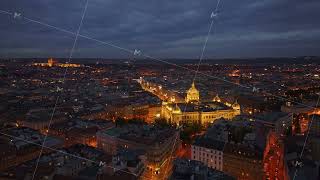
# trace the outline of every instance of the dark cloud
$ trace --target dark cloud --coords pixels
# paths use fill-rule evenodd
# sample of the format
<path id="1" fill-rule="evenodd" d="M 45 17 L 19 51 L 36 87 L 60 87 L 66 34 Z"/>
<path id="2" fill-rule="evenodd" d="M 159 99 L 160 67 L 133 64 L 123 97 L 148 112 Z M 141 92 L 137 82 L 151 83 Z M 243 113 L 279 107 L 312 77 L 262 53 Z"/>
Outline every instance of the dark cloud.
<path id="1" fill-rule="evenodd" d="M 198 58 L 206 36 L 210 22 L 210 14 L 215 8 L 217 0 L 203 0 L 199 1 L 189 0 L 170 1 L 166 0 L 137 0 L 133 1 L 127 0 L 89 0 L 89 4 L 82 29 L 81 34 L 131 49 L 138 49 L 158 57 L 175 57 Z M 320 2 L 316 0 L 308 0 L 304 1 L 298 0 L 243 0 L 239 1 L 221 0 L 218 18 L 214 24 L 214 28 L 209 40 L 205 57 L 244 57 L 279 56 L 320 55 L 320 48 L 318 44 L 320 40 L 320 25 L 318 18 L 320 14 Z M 63 57 L 68 55 L 68 50 L 71 48 L 74 36 L 30 22 L 14 19 L 8 15 L 0 14 L 0 56 L 25 56 L 29 57 L 46 56 L 56 56 Z M 15 12 L 20 12 L 27 17 L 75 32 L 79 23 L 86 0 L 43 0 L 39 1 L 35 0 L 0 0 L 0 10 Z M 79 41 L 74 57 L 129 57 L 126 52 L 85 39 L 79 37 Z"/>

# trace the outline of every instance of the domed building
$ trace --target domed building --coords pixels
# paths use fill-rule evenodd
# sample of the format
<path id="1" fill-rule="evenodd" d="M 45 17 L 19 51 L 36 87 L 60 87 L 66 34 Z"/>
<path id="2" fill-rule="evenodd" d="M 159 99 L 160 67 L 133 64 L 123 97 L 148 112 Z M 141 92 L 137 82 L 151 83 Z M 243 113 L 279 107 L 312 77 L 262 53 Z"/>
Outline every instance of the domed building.
<path id="1" fill-rule="evenodd" d="M 216 120 L 222 118 L 227 119 L 231 119 L 240 114 L 240 106 L 236 100 L 234 103 L 229 104 L 222 101 L 218 95 L 212 99 L 205 101 L 205 100 L 200 102 L 199 92 L 196 88 L 194 83 L 192 83 L 191 88 L 187 92 L 186 98 L 184 103 L 163 102 L 161 110 L 161 116 L 167 120 L 171 123 L 182 124 L 180 123 L 197 122 L 203 124 L 213 123 Z"/>
<path id="2" fill-rule="evenodd" d="M 198 103 L 200 101 L 200 97 L 199 92 L 196 88 L 194 83 L 193 81 L 191 88 L 187 91 L 187 95 L 185 99 L 186 102 L 189 103 Z"/>

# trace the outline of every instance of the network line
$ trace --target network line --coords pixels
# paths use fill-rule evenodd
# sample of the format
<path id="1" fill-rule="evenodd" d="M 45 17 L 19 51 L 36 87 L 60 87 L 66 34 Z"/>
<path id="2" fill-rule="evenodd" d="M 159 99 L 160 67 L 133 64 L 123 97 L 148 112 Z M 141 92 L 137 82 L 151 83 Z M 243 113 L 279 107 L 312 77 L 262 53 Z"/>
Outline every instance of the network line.
<path id="1" fill-rule="evenodd" d="M 306 137 L 304 141 L 303 147 L 300 154 L 299 159 L 299 161 L 301 161 L 300 163 L 302 163 L 302 156 L 303 156 L 305 149 L 305 147 L 307 143 L 309 137 L 310 129 L 312 125 L 315 115 L 313 114 L 310 122 L 308 126 L 308 129 Z M 293 180 L 295 180 L 296 176 L 297 176 L 298 168 L 297 166 L 299 165 L 295 164 L 296 165 L 296 169 L 294 175 Z M 316 105 L 317 106 L 319 105 L 320 99 L 320 95 L 318 95 L 318 99 Z"/>
<path id="2" fill-rule="evenodd" d="M 36 163 L 35 169 L 33 173 L 32 180 L 34 180 L 37 170 L 40 160 L 41 157 L 43 152 L 43 146 L 45 143 L 49 133 L 52 121 L 58 104 L 60 97 L 60 93 L 57 98 L 54 106 L 52 112 L 49 122 L 48 127 L 48 131 L 46 134 L 42 143 L 42 146 L 40 151 L 39 156 Z M 69 55 L 68 62 L 66 63 L 70 63 L 71 59 L 73 56 L 74 50 L 76 46 L 78 38 L 81 28 L 83 24 L 83 22 L 87 9 L 89 0 L 86 0 L 86 2 L 81 19 L 74 42 L 73 41 L 73 45 Z M 64 74 L 62 79 L 62 83 L 66 82 L 65 81 L 66 75 L 68 71 L 68 68 L 65 68 Z"/>
<path id="3" fill-rule="evenodd" d="M 240 84 L 235 83 L 226 79 L 211 75 L 192 69 L 173 63 L 154 57 L 147 54 L 143 53 L 139 55 L 148 59 L 160 62 L 177 67 L 187 70 L 191 72 L 197 72 L 198 75 L 202 75 L 211 78 L 223 81 L 224 82 L 238 86 L 242 88 L 248 89 L 252 90 L 254 87 L 252 86 L 248 86 Z M 87 39 L 106 45 L 125 51 L 129 53 L 134 53 L 135 51 L 136 50 L 132 50 L 122 47 L 118 46 L 112 43 L 100 40 L 97 39 L 86 35 L 79 34 L 78 36 Z M 52 28 L 57 30 L 63 32 L 76 36 L 76 33 L 73 32 L 65 29 L 61 28 L 45 23 L 22 16 L 22 18 L 38 24 Z M 313 106 L 291 100 L 271 93 L 266 92 L 262 92 L 260 93 L 278 98 L 282 100 L 284 100 L 306 107 L 313 108 L 317 108 Z M 6 11 L 0 10 L 3 14 L 6 14 L 13 15 L 13 13 Z"/>
<path id="4" fill-rule="evenodd" d="M 195 72 L 194 79 L 193 77 L 193 82 L 195 81 L 198 74 L 200 65 L 201 63 L 206 49 L 207 43 L 209 39 L 209 37 L 211 33 L 212 27 L 215 19 L 214 17 L 210 17 L 212 18 L 209 28 L 204 44 L 202 49 L 200 57 L 198 63 L 197 68 Z M 218 8 L 220 3 L 220 0 L 218 0 L 217 3 L 217 4 L 214 12 L 211 13 L 216 13 L 218 12 Z M 187 105 L 185 105 L 184 112 L 186 109 Z"/>
<path id="5" fill-rule="evenodd" d="M 193 81 L 194 82 L 198 73 L 200 64 L 201 64 L 207 44 L 212 28 L 214 22 L 214 18 L 212 17 L 210 18 L 212 18 L 209 28 L 205 41 L 205 42 L 202 49 L 200 57 L 198 64 L 197 70 L 195 71 L 195 75 Z M 177 138 L 176 138 L 170 155 L 169 162 L 166 167 L 166 170 L 164 172 L 166 173 L 168 167 L 171 161 L 172 156 L 174 151 L 175 143 L 176 145 Z M 220 2 L 220 0 L 218 0 L 214 13 L 217 13 Z M 184 108 L 184 113 L 187 107 L 187 103 Z"/>
<path id="6" fill-rule="evenodd" d="M 51 150 L 55 152 L 70 156 L 76 158 L 86 161 L 90 162 L 97 165 L 111 168 L 115 170 L 115 171 L 119 171 L 124 172 L 128 174 L 131 174 L 135 176 L 139 176 L 137 174 L 124 170 L 115 168 L 115 167 L 105 164 L 100 161 L 96 161 L 86 158 L 69 153 L 65 151 L 54 148 L 40 144 L 36 143 L 32 141 L 29 141 L 19 137 L 13 136 L 9 134 L 1 132 L 0 133 L 1 134 L 8 137 L 31 144 Z"/>
<path id="7" fill-rule="evenodd" d="M 63 29 L 55 26 L 35 20 L 25 17 L 23 17 L 25 20 L 31 22 L 43 25 L 57 30 L 63 32 L 70 34 L 77 36 L 76 37 L 73 44 L 67 63 L 70 63 L 76 44 L 79 36 L 85 38 L 99 42 L 104 44 L 111 45 L 114 47 L 120 48 L 127 51 L 131 52 L 131 51 L 121 47 L 117 46 L 86 36 L 80 34 L 80 30 L 83 22 L 84 16 L 86 12 L 88 4 L 88 0 L 86 2 L 86 3 L 85 7 L 77 33 L 74 33 L 68 30 Z M 43 148 L 49 149 L 54 151 L 80 159 L 88 161 L 96 164 L 101 165 L 101 162 L 98 162 L 69 153 L 53 148 L 44 145 L 47 138 L 48 134 L 45 135 L 44 141 L 40 144 L 30 141 L 25 140 L 21 138 L 0 132 L 0 134 L 22 141 L 26 142 L 30 144 L 36 145 L 41 147 L 39 156 L 37 160 L 35 169 L 33 174 L 33 178 L 34 180 L 35 176 L 39 163 L 39 161 L 43 152 Z M 48 127 L 48 131 L 49 131 L 51 124 L 60 96 L 58 96 L 55 103 L 53 111 L 51 115 L 51 116 Z M 102 165 L 105 167 L 109 167 L 117 171 L 125 172 L 126 173 L 131 174 L 137 177 L 138 175 L 129 171 L 127 171 L 120 169 L 115 168 L 115 167 L 104 164 Z M 12 15 L 15 14 L 9 12 L 0 10 L 0 13 Z M 66 77 L 68 67 L 66 69 L 63 76 L 62 82 L 64 82 Z"/>
<path id="8" fill-rule="evenodd" d="M 77 36 L 90 40 L 106 45 L 122 50 L 131 53 L 135 52 L 134 51 L 118 46 L 111 43 L 99 40 L 85 35 L 75 33 L 71 31 L 55 26 L 42 22 L 32 19 L 26 17 L 22 17 L 26 20 L 30 22 L 36 23 L 47 27 L 52 28 L 59 31 L 70 34 L 70 35 Z M 9 13 L 7 12 L 6 12 L 7 14 Z"/>
<path id="9" fill-rule="evenodd" d="M 118 46 L 112 43 L 99 40 L 79 33 L 82 23 L 82 19 L 79 27 L 77 33 L 61 28 L 35 20 L 23 16 L 21 17 L 27 21 L 35 23 L 52 28 L 65 33 L 72 34 L 70 35 L 76 36 L 72 50 L 70 53 L 69 62 L 72 57 L 72 56 L 78 37 L 81 37 L 87 39 L 106 45 L 122 50 L 123 50 L 129 53 L 134 53 L 135 51 Z M 212 78 L 216 79 L 221 80 L 228 83 L 234 84 L 240 87 L 248 89 L 252 89 L 253 87 L 243 85 L 234 83 L 234 82 L 221 78 L 200 72 L 199 71 L 199 67 L 202 61 L 204 52 L 205 52 L 206 44 L 208 40 L 209 34 L 211 30 L 210 29 L 209 32 L 199 60 L 197 70 L 194 70 L 177 64 L 166 61 L 156 58 L 153 57 L 143 53 L 141 56 L 157 61 L 161 62 L 191 71 L 196 73 L 195 77 L 199 74 Z M 317 103 L 315 107 L 311 106 L 298 102 L 292 101 L 280 96 L 275 95 L 271 93 L 263 92 L 263 93 L 280 99 L 283 100 L 289 101 L 300 105 L 311 108 L 315 108 L 319 105 L 319 101 L 320 97 L 318 99 Z M 307 134 L 302 151 L 300 155 L 300 159 L 302 157 L 309 134 L 310 128 L 309 128 Z M 35 171 L 33 175 L 33 180 L 38 165 L 40 156 L 41 156 L 45 141 L 47 136 L 46 136 L 42 144 L 42 147 L 40 155 L 38 159 L 37 165 Z M 50 127 L 51 121 L 55 112 L 55 109 L 59 100 L 60 96 L 58 96 L 55 105 L 49 124 L 49 128 Z M 6 11 L 0 10 L 0 13 L 9 15 L 13 15 L 15 13 L 13 13 Z M 310 125 L 309 127 L 312 125 L 314 115 L 311 120 Z M 64 76 L 64 80 L 67 72 L 67 67 Z M 218 0 L 217 8 L 219 6 L 220 0 Z M 210 28 L 211 29 L 211 27 L 213 23 L 211 23 Z M 295 175 L 296 177 L 297 169 L 296 171 Z M 86 9 L 87 7 L 87 3 L 85 8 Z M 84 11 L 83 18 L 85 13 Z"/>
<path id="10" fill-rule="evenodd" d="M 11 12 L 0 10 L 0 13 L 4 14 L 13 15 Z"/>
<path id="11" fill-rule="evenodd" d="M 194 82 L 195 80 L 199 70 L 200 65 L 203 59 L 204 53 L 206 49 L 207 43 L 209 39 L 209 38 L 212 28 L 215 18 L 216 17 L 210 17 L 212 18 L 208 32 L 206 38 L 204 45 L 202 49 L 201 55 L 199 60 L 198 62 L 197 69 L 195 73 L 195 75 L 193 79 Z M 216 14 L 218 12 L 218 8 L 220 3 L 220 0 L 218 0 L 216 7 L 214 12 L 211 12 Z"/>
<path id="12" fill-rule="evenodd" d="M 179 135 L 180 134 L 176 134 L 176 135 L 173 146 L 171 150 L 171 152 L 169 158 L 168 164 L 166 166 L 164 173 L 167 173 L 168 167 L 170 164 L 174 150 L 175 150 L 176 145 Z M 179 131 L 178 133 L 180 133 L 180 128 Z"/>

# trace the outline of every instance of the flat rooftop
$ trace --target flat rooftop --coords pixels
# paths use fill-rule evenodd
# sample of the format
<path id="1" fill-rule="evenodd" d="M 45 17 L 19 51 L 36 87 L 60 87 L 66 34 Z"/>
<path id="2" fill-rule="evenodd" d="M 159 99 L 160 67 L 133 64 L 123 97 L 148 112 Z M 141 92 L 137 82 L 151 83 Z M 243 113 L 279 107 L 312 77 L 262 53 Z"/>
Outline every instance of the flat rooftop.
<path id="1" fill-rule="evenodd" d="M 121 127 L 115 127 L 110 129 L 99 131 L 99 134 L 102 134 L 126 140 L 131 141 L 138 143 L 150 145 L 156 143 L 156 142 L 160 143 L 164 142 L 167 138 L 172 138 L 176 131 L 176 129 L 172 128 L 163 128 L 151 125 L 144 125 L 128 124 Z"/>
<path id="2" fill-rule="evenodd" d="M 220 110 L 224 110 L 233 109 L 229 107 L 222 103 L 216 102 L 202 102 L 198 104 L 182 103 L 178 103 L 177 105 L 183 113 L 184 112 L 211 112 Z M 175 108 L 176 105 L 174 104 L 172 104 L 172 108 Z"/>

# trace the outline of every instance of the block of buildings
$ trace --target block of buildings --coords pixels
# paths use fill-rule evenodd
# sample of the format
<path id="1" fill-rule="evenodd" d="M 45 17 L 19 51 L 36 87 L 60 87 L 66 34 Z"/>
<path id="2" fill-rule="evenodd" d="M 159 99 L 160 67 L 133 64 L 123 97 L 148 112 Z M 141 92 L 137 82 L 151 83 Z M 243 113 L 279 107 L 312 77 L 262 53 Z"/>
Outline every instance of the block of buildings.
<path id="1" fill-rule="evenodd" d="M 221 171 L 215 170 L 211 168 L 209 168 L 204 164 L 201 162 L 192 160 L 182 159 L 176 159 L 174 162 L 173 170 L 171 176 L 168 178 L 171 180 L 234 180 L 236 179 L 226 174 Z"/>
<path id="2" fill-rule="evenodd" d="M 179 137 L 179 131 L 171 127 L 167 128 L 158 127 L 153 125 L 147 125 L 127 124 L 121 127 L 119 126 L 111 129 L 99 131 L 97 134 L 97 140 L 98 148 L 102 149 L 106 153 L 115 155 L 120 149 L 144 150 L 146 155 L 145 165 L 148 170 L 159 173 L 164 166 L 168 161 L 171 156 L 171 154 L 178 147 L 180 142 Z"/>

